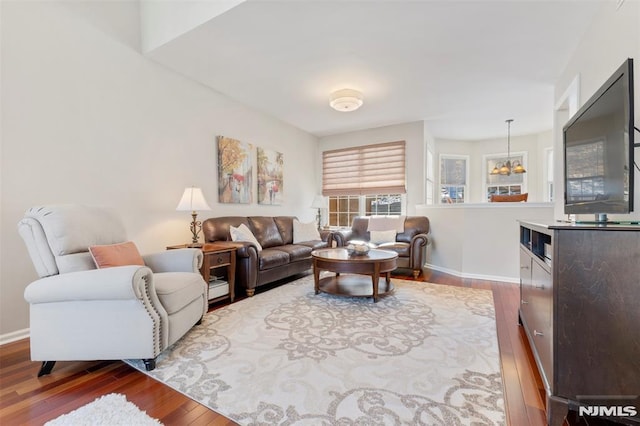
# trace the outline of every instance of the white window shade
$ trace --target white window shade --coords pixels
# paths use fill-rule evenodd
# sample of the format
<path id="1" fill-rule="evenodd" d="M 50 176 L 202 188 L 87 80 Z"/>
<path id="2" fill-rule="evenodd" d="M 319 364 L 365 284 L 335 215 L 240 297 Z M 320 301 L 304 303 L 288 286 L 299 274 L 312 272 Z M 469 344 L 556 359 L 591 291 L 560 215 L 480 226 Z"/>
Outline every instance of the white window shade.
<path id="1" fill-rule="evenodd" d="M 322 194 L 326 196 L 353 195 L 369 195 L 389 193 L 399 194 L 406 193 L 405 170 L 405 141 L 399 141 L 390 143 L 362 146 L 323 152 L 323 187 Z"/>

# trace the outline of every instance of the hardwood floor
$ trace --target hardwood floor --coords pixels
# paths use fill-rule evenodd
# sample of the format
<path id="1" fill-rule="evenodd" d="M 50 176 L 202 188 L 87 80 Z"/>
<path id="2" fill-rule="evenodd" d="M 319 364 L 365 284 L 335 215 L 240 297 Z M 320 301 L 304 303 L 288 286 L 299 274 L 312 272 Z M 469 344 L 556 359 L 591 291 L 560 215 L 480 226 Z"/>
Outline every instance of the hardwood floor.
<path id="1" fill-rule="evenodd" d="M 27 339 L 0 346 L 0 425 L 40 424 L 64 414 L 92 401 L 98 397 L 110 393 L 121 393 L 150 416 L 158 419 L 166 425 L 231 425 L 235 423 L 150 378 L 119 361 L 73 362 L 58 362 L 50 375 L 40 378 L 36 376 L 41 363 L 31 362 L 29 356 L 29 343 Z M 517 285 L 497 282 L 461 278 L 434 271 L 428 271 L 418 279 L 439 284 L 487 289 L 493 291 L 505 394 L 508 425 L 519 426 L 539 426 L 545 424 L 544 408 L 541 395 L 542 384 L 522 330 L 517 323 L 517 311 L 520 297 Z"/>

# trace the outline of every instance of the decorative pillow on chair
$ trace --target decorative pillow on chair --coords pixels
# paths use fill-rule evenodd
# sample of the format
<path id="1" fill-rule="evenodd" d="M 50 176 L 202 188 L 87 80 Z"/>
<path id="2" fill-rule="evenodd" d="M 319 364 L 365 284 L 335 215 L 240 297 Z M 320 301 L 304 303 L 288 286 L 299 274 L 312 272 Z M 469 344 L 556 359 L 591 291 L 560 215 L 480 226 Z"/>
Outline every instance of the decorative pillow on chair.
<path id="1" fill-rule="evenodd" d="M 89 247 L 89 251 L 98 269 L 121 266 L 136 265 L 145 266 L 143 259 L 134 243 L 130 241 L 129 242 L 107 245 L 97 245 Z"/>
<path id="2" fill-rule="evenodd" d="M 250 242 L 256 247 L 258 252 L 262 251 L 262 246 L 255 237 L 252 232 L 245 224 L 242 224 L 238 227 L 230 226 L 230 233 L 232 241 L 237 242 Z"/>
<path id="3" fill-rule="evenodd" d="M 317 228 L 317 223 L 315 222 L 303 223 L 294 218 L 293 223 L 293 243 L 296 244 L 302 242 L 317 240 L 321 240 L 321 237 Z"/>
<path id="4" fill-rule="evenodd" d="M 394 243 L 396 240 L 396 230 L 388 230 L 386 231 L 370 231 L 370 242 L 374 244 L 378 245 L 386 243 Z"/>

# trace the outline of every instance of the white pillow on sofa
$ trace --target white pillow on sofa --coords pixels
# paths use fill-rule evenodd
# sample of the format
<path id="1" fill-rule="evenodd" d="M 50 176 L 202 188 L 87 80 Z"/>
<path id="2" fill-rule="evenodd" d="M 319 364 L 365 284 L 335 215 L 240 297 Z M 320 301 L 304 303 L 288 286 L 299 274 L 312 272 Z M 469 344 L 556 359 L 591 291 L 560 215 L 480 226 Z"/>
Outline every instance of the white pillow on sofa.
<path id="1" fill-rule="evenodd" d="M 377 245 L 387 243 L 394 243 L 396 240 L 396 230 L 378 231 L 370 231 L 370 242 Z"/>
<path id="2" fill-rule="evenodd" d="M 262 247 L 255 237 L 252 232 L 245 224 L 242 224 L 238 227 L 230 226 L 230 233 L 232 241 L 237 242 L 249 242 L 256 246 L 258 252 L 262 251 Z"/>
<path id="3" fill-rule="evenodd" d="M 293 243 L 296 244 L 302 242 L 317 240 L 321 240 L 319 232 L 317 228 L 317 223 L 315 222 L 303 223 L 296 219 L 293 219 Z"/>

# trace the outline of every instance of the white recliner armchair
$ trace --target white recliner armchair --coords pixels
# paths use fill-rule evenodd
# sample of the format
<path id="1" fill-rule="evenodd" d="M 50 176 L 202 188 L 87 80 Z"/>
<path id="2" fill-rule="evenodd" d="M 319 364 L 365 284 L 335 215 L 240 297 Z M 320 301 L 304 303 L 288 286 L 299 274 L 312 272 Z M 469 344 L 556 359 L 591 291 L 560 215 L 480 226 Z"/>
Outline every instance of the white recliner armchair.
<path id="1" fill-rule="evenodd" d="M 19 232 L 25 242 L 36 270 L 40 278 L 27 286 L 23 296 L 30 305 L 30 343 L 32 360 L 43 362 L 38 376 L 50 373 L 57 360 L 88 360 L 143 359 L 147 370 L 155 369 L 155 358 L 166 348 L 175 342 L 200 321 L 208 308 L 206 284 L 198 271 L 203 261 L 202 252 L 197 249 L 168 250 L 164 252 L 143 256 L 145 266 L 125 266 L 97 269 L 89 250 L 90 246 L 115 244 L 127 241 L 123 225 L 117 216 L 107 209 L 78 205 L 56 205 L 30 208 L 18 225 Z"/>

